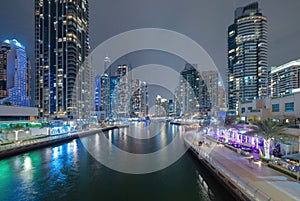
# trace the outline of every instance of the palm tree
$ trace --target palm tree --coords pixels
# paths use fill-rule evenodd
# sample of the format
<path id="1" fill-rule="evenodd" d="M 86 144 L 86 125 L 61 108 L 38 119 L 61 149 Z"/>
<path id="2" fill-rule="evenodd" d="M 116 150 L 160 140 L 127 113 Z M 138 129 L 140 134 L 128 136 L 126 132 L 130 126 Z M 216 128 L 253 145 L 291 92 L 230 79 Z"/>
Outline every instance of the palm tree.
<path id="1" fill-rule="evenodd" d="M 256 134 L 264 140 L 264 148 L 265 158 L 269 159 L 270 157 L 270 144 L 272 140 L 280 140 L 282 133 L 285 129 L 286 127 L 281 125 L 277 122 L 275 122 L 269 119 L 261 121 L 254 123 L 254 125 L 253 126 L 249 126 L 247 127 L 253 130 L 248 134 Z"/>

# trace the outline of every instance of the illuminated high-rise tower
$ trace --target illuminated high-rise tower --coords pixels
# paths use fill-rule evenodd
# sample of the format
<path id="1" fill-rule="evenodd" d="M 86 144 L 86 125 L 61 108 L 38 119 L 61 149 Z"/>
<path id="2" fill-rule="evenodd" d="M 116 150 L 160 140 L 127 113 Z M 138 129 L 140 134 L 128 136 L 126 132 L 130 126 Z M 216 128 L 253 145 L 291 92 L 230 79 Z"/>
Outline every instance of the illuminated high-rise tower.
<path id="1" fill-rule="evenodd" d="M 91 101 L 81 100 L 82 98 L 89 97 L 93 100 L 92 93 L 88 92 L 94 85 L 93 75 L 88 62 L 88 56 L 90 48 L 89 41 L 89 11 L 88 0 L 35 0 L 35 106 L 39 108 L 39 115 L 46 118 L 61 117 L 74 117 L 74 111 L 80 109 L 82 116 L 82 108 L 89 104 L 93 105 Z M 80 81 L 76 80 L 80 75 Z M 81 84 L 78 89 L 77 83 Z M 80 87 L 85 87 L 82 90 Z"/>
<path id="2" fill-rule="evenodd" d="M 244 7 L 237 8 L 235 11 L 235 16 L 234 23 L 228 27 L 228 69 L 227 73 L 228 93 L 228 105 L 229 109 L 237 109 L 238 103 L 250 102 L 254 99 L 260 99 L 267 96 L 268 62 L 268 52 L 267 29 L 267 20 L 260 10 L 257 1 Z"/>
<path id="3" fill-rule="evenodd" d="M 22 106 L 30 106 L 29 95 L 30 94 L 29 90 L 30 86 L 29 81 L 30 81 L 29 76 L 29 62 L 25 51 L 25 47 L 20 44 L 16 39 L 11 40 L 5 40 L 2 44 L 0 48 L 0 104 L 4 104 L 6 102 L 13 105 Z"/>

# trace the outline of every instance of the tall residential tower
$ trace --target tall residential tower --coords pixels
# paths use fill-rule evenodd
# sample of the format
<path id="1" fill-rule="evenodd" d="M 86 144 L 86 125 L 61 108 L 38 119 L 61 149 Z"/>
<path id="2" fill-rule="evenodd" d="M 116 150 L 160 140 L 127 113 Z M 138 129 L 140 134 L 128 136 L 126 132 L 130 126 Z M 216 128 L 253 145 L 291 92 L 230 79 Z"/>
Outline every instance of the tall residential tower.
<path id="1" fill-rule="evenodd" d="M 27 56 L 26 57 L 25 47 L 19 43 L 16 39 L 11 40 L 5 40 L 2 44 L 0 48 L 0 104 L 4 104 L 7 103 L 18 106 L 29 106 L 30 104 L 29 94 L 30 94 L 29 87 L 30 89 L 29 62 Z"/>
<path id="2" fill-rule="evenodd" d="M 257 1 L 244 7 L 237 8 L 235 11 L 235 16 L 234 23 L 228 27 L 228 69 L 227 73 L 228 93 L 228 108 L 236 111 L 238 103 L 250 102 L 254 99 L 260 99 L 267 96 L 268 62 L 268 52 L 267 29 L 267 20 L 260 10 Z"/>
<path id="3" fill-rule="evenodd" d="M 89 13 L 88 0 L 35 0 L 35 106 L 39 108 L 39 116 L 47 118 L 60 117 L 66 117 L 73 118 L 74 109 L 80 107 L 81 109 L 86 102 L 78 99 L 89 96 L 83 96 L 82 93 L 87 93 L 91 87 L 87 85 L 93 84 L 93 80 L 84 80 L 87 78 L 93 78 L 86 73 L 91 73 L 90 66 L 86 63 L 90 48 L 89 41 Z M 80 81 L 81 87 L 86 85 L 86 89 L 78 89 L 76 83 L 77 75 L 81 72 L 80 77 L 85 79 Z"/>

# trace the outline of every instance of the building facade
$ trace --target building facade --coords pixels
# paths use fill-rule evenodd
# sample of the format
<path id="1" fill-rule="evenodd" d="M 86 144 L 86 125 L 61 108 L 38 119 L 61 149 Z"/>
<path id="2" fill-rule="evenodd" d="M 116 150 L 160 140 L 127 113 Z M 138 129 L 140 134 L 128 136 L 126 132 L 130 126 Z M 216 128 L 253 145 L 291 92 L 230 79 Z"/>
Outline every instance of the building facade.
<path id="1" fill-rule="evenodd" d="M 107 116 L 110 112 L 110 102 L 109 104 L 110 98 L 110 79 L 108 75 L 107 74 L 103 74 L 101 77 L 101 87 L 100 94 L 101 92 L 100 99 L 100 111 L 103 111 L 106 115 L 104 116 Z"/>
<path id="2" fill-rule="evenodd" d="M 133 80 L 131 85 L 132 87 L 131 91 L 130 108 L 130 116 L 133 117 L 144 117 L 148 115 L 148 88 L 147 83 L 137 79 L 136 79 L 134 80 Z"/>
<path id="3" fill-rule="evenodd" d="M 169 116 L 169 104 L 168 99 L 164 98 L 159 95 L 156 96 L 155 109 L 155 116 L 158 117 L 165 117 Z"/>
<path id="4" fill-rule="evenodd" d="M 270 84 L 269 82 L 270 96 L 272 97 L 276 97 L 285 96 L 293 93 L 293 90 L 300 88 L 300 60 L 296 60 L 276 67 L 272 67 L 269 76 Z"/>
<path id="5" fill-rule="evenodd" d="M 192 65 L 190 64 L 186 64 L 185 68 L 180 74 L 180 82 L 178 87 L 176 88 L 175 93 L 174 102 L 175 100 L 175 111 L 176 115 L 193 115 L 197 114 L 202 115 L 207 115 L 211 109 L 213 105 L 217 105 L 218 99 L 218 73 L 215 71 L 208 71 L 198 72 L 196 64 Z"/>
<path id="6" fill-rule="evenodd" d="M 235 16 L 234 23 L 228 27 L 228 66 L 227 73 L 228 95 L 228 108 L 237 110 L 239 103 L 250 102 L 254 99 L 261 99 L 266 97 L 268 93 L 267 88 L 268 70 L 267 72 L 268 64 L 268 50 L 267 27 L 267 20 L 260 10 L 257 2 L 238 8 L 235 11 Z"/>
<path id="7" fill-rule="evenodd" d="M 296 118 L 300 118 L 300 95 L 299 91 L 294 93 L 290 94 L 283 97 L 270 97 L 263 99 L 258 99 L 248 103 L 243 103 L 239 105 L 239 116 L 244 117 L 246 121 L 258 121 L 266 119 L 277 119 L 282 121 L 287 119 Z"/>
<path id="8" fill-rule="evenodd" d="M 201 110 L 200 109 L 201 96 L 200 98 L 201 91 L 200 93 L 201 87 L 201 79 L 202 81 L 200 74 L 193 65 L 187 63 L 183 71 L 181 71 L 180 76 L 179 91 L 177 99 L 179 103 L 180 109 L 182 114 L 192 114 L 197 113 Z"/>
<path id="9" fill-rule="evenodd" d="M 30 106 L 30 71 L 30 67 L 27 56 L 26 57 L 25 47 L 20 44 L 15 38 L 11 40 L 6 40 L 2 43 L 0 51 L 0 104 L 9 104 L 17 106 Z"/>
<path id="10" fill-rule="evenodd" d="M 55 1 L 35 0 L 35 95 L 35 106 L 39 108 L 39 116 L 47 118 L 60 117 L 64 117 L 75 118 L 77 115 L 84 116 L 82 108 L 92 104 L 93 100 L 87 101 L 81 98 L 93 98 L 93 92 L 90 91 L 93 86 L 93 74 L 88 60 L 88 56 L 90 48 L 89 39 L 89 6 L 87 0 L 59 0 Z M 80 113 L 75 112 L 79 107 Z"/>
<path id="11" fill-rule="evenodd" d="M 100 75 L 96 75 L 95 78 L 95 95 L 94 99 L 95 111 L 98 111 L 96 112 L 100 111 L 101 99 L 101 77 Z"/>
<path id="12" fill-rule="evenodd" d="M 211 109 L 218 110 L 218 92 L 219 86 L 218 88 L 219 80 L 219 75 L 217 71 L 203 71 L 202 74 L 203 79 L 207 89 L 207 95 L 208 93 L 209 97 L 204 98 L 211 103 L 209 104 L 206 103 L 205 107 Z"/>
<path id="13" fill-rule="evenodd" d="M 110 108 L 110 112 L 109 116 L 113 117 L 117 117 L 118 107 L 119 101 L 118 97 L 119 98 L 118 94 L 119 88 L 119 81 L 118 76 L 110 76 L 110 102 L 109 100 Z"/>
<path id="14" fill-rule="evenodd" d="M 117 116 L 121 118 L 128 118 L 130 115 L 130 108 L 131 88 L 131 78 L 129 68 L 129 66 L 125 65 L 119 65 L 117 70 L 118 80 L 118 100 L 119 102 L 118 107 Z"/>

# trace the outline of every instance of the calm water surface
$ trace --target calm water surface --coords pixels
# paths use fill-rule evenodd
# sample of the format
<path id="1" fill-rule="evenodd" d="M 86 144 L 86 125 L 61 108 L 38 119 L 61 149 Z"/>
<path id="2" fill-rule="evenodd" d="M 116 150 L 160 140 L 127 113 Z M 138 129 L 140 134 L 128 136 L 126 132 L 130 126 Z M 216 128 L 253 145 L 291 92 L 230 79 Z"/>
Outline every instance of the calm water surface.
<path id="1" fill-rule="evenodd" d="M 93 143 L 88 144 L 97 148 L 99 135 L 103 135 L 103 133 L 71 141 L 67 143 L 44 148 L 9 158 L 0 161 L 0 201 L 35 200 L 78 200 L 129 201 L 181 201 L 234 200 L 231 196 L 221 184 L 217 182 L 215 178 L 193 158 L 190 153 L 186 153 L 177 161 L 167 168 L 153 173 L 138 175 L 127 174 L 118 172 L 107 168 L 92 157 L 83 145 L 86 140 Z M 104 134 L 116 146 L 128 152 L 137 153 L 147 153 L 156 151 L 169 144 L 175 136 L 184 134 L 183 128 L 162 123 L 151 122 L 151 124 L 137 123 L 131 124 L 129 128 L 111 131 Z M 200 180 L 201 176 L 204 180 L 205 184 L 201 184 Z"/>

